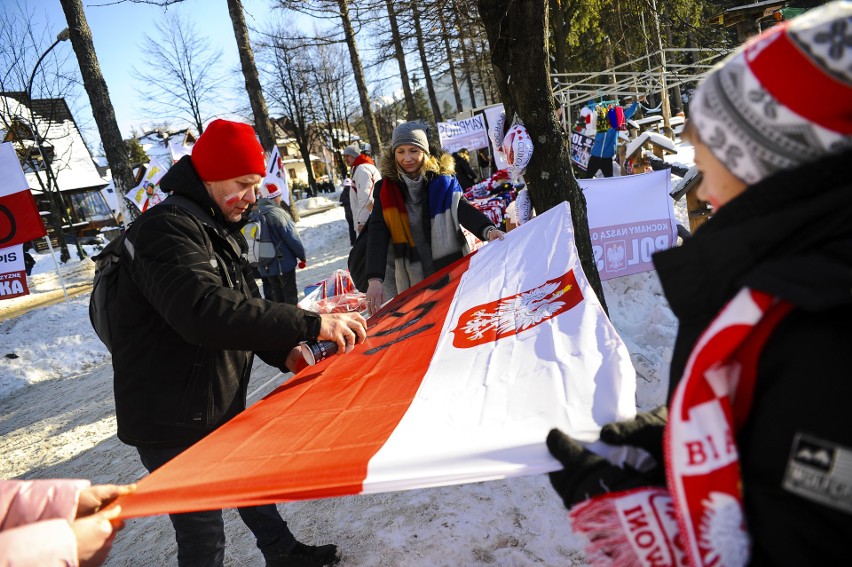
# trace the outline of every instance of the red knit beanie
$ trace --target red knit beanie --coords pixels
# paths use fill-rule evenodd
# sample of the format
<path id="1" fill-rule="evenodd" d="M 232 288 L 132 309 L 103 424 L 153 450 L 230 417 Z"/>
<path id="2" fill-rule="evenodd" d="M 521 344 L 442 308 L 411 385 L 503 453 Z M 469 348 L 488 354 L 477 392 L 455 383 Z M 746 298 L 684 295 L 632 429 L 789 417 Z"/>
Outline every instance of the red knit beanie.
<path id="1" fill-rule="evenodd" d="M 258 141 L 254 130 L 250 125 L 218 119 L 210 123 L 193 147 L 191 155 L 192 164 L 202 181 L 218 181 L 231 179 L 255 173 L 263 177 L 266 173 L 264 150 Z"/>

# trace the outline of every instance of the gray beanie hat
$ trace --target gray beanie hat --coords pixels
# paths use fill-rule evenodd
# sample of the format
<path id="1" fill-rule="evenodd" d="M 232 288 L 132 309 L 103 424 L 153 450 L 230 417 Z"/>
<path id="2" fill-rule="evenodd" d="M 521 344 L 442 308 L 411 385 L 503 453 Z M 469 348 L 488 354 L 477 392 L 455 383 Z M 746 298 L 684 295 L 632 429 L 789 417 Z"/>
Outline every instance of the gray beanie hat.
<path id="1" fill-rule="evenodd" d="M 343 151 L 343 156 L 349 156 L 355 158 L 359 156 L 361 152 L 359 146 L 356 144 L 352 144 L 345 147 Z"/>
<path id="2" fill-rule="evenodd" d="M 412 121 L 398 125 L 394 130 L 392 135 L 391 146 L 393 152 L 401 145 L 408 144 L 418 147 L 428 154 L 429 152 L 429 143 L 427 135 L 428 125 L 421 122 Z"/>

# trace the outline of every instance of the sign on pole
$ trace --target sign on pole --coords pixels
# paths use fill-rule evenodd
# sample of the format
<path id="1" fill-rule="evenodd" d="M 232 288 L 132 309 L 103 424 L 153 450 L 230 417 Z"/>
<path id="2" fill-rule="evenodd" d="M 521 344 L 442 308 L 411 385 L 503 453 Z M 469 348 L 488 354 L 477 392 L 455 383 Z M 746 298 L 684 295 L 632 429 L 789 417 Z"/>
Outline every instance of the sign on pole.
<path id="1" fill-rule="evenodd" d="M 29 293 L 27 282 L 22 243 L 11 247 L 0 249 L 0 300 L 9 299 L 30 294 Z"/>
<path id="2" fill-rule="evenodd" d="M 449 153 L 453 153 L 464 147 L 471 151 L 487 147 L 489 142 L 484 118 L 482 114 L 477 114 L 469 118 L 451 122 L 437 122 L 440 142 L 443 149 Z"/>

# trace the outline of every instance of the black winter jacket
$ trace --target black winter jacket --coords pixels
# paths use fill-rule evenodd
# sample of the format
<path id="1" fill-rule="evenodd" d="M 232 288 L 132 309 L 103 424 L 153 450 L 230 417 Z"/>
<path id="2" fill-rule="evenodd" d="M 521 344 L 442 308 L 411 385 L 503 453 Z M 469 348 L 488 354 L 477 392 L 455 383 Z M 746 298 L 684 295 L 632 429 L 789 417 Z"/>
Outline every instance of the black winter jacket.
<path id="1" fill-rule="evenodd" d="M 119 280 L 119 298 L 113 358 L 118 437 L 129 445 L 155 447 L 183 447 L 194 443 L 245 409 L 247 388 L 255 350 L 264 361 L 283 370 L 287 354 L 299 341 L 316 338 L 320 325 L 319 316 L 286 304 L 269 302 L 261 299 L 246 257 L 246 243 L 239 230 L 242 223 L 228 223 L 198 178 L 189 157 L 182 158 L 161 180 L 162 189 L 190 198 L 211 214 L 207 222 L 198 219 L 181 207 L 162 203 L 140 216 L 127 231 L 135 251 L 132 261 L 124 250 Z"/>
<path id="2" fill-rule="evenodd" d="M 792 302 L 795 308 L 774 331 L 760 355 L 754 400 L 749 419 L 737 438 L 743 481 L 747 527 L 753 539 L 752 565 L 832 565 L 848 563 L 848 547 L 852 532 L 852 469 L 841 462 L 852 463 L 852 428 L 848 417 L 852 400 L 852 184 L 849 173 L 852 151 L 786 172 L 757 183 L 725 206 L 680 247 L 656 254 L 654 261 L 668 301 L 680 322 L 671 368 L 670 393 L 682 375 L 686 361 L 699 336 L 725 304 L 744 286 L 763 291 Z M 812 454 L 815 447 L 826 449 L 834 467 L 827 472 L 801 460 L 803 441 Z M 810 489 L 791 488 L 792 478 L 806 470 Z"/>

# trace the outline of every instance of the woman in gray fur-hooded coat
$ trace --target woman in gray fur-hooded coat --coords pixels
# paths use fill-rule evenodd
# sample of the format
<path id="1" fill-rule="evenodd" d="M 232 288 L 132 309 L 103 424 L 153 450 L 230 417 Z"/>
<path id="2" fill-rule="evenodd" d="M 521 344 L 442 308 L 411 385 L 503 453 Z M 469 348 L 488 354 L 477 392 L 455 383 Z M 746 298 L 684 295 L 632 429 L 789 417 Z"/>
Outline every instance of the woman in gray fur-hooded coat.
<path id="1" fill-rule="evenodd" d="M 462 226 L 484 241 L 502 239 L 503 235 L 486 216 L 464 199 L 462 189 L 454 175 L 454 161 L 450 155 L 434 156 L 430 154 L 425 125 L 417 121 L 399 125 L 394 131 L 391 146 L 385 150 L 381 164 L 382 180 L 376 183 L 374 191 L 374 206 L 368 222 L 368 241 L 366 267 L 369 283 L 367 298 L 370 314 L 375 313 L 384 302 L 464 256 L 469 250 L 461 231 Z"/>

